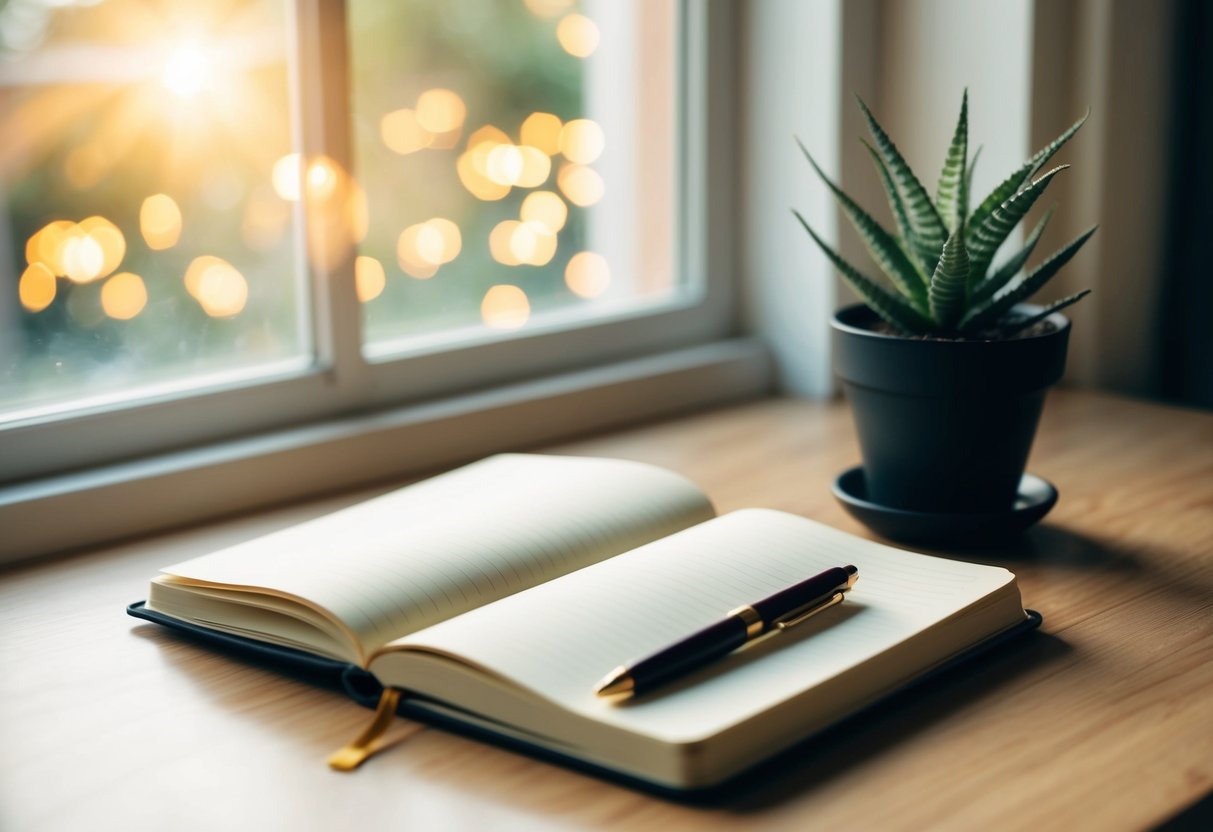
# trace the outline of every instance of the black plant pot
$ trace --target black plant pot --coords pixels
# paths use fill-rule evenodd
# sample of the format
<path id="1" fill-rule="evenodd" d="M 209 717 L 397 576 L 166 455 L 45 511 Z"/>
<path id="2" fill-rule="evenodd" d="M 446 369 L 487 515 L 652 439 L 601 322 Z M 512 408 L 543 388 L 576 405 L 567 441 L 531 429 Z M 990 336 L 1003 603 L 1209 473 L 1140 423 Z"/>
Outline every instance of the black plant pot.
<path id="1" fill-rule="evenodd" d="M 1009 511 L 1013 505 L 1048 388 L 1060 378 L 1064 368 L 1070 324 L 1062 314 L 1050 315 L 1051 332 L 999 341 L 953 341 L 900 337 L 874 331 L 880 319 L 863 303 L 841 309 L 831 321 L 834 365 L 852 407 L 861 448 L 868 499 L 883 506 L 911 511 L 944 513 Z M 1016 311 L 1029 312 L 1039 308 L 1021 304 Z"/>

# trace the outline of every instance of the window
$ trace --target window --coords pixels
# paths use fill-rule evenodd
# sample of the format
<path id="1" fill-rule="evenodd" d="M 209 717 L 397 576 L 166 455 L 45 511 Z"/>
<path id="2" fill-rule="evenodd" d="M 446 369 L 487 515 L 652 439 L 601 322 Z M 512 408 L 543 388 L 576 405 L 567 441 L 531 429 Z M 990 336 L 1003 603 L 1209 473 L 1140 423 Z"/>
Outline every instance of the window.
<path id="1" fill-rule="evenodd" d="M 288 9 L 275 2 L 247 2 L 234 11 L 219 4 L 148 4 L 124 0 L 66 5 L 16 0 L 0 10 L 0 113 L 5 135 L 0 223 L 6 232 L 2 249 L 0 411 L 12 421 L 31 411 L 78 406 L 88 401 L 186 376 L 204 384 L 213 373 L 302 365 L 311 348 L 296 245 L 300 225 L 287 196 L 298 180 L 281 160 L 296 158 L 288 93 Z"/>
<path id="2" fill-rule="evenodd" d="M 704 8 L 671 0 L 413 0 L 403 3 L 242 0 L 226 4 L 13 0 L 0 11 L 0 118 L 6 126 L 0 233 L 0 479 L 13 480 L 306 420 L 492 385 L 697 342 L 727 332 L 730 318 L 724 285 L 704 267 Z"/>

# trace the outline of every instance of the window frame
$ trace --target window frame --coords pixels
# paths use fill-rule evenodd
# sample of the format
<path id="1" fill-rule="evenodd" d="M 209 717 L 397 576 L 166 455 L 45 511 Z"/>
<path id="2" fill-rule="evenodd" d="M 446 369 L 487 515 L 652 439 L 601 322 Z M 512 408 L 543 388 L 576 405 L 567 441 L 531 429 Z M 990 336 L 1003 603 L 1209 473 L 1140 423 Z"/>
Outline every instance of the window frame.
<path id="1" fill-rule="evenodd" d="M 118 395 L 93 398 L 88 409 L 52 409 L 0 427 L 0 483 L 12 483 L 341 416 L 424 402 L 460 393 L 511 384 L 709 342 L 736 333 L 732 256 L 732 178 L 711 172 L 730 169 L 711 162 L 731 157 L 731 131 L 713 128 L 727 123 L 729 102 L 707 91 L 728 82 L 733 11 L 725 4 L 681 1 L 679 83 L 683 104 L 676 122 L 681 164 L 676 183 L 678 269 L 683 280 L 695 276 L 701 289 L 667 303 L 583 321 L 540 320 L 521 331 L 445 345 L 440 338 L 387 360 L 368 360 L 363 356 L 361 311 L 353 280 L 354 251 L 329 270 L 304 256 L 313 312 L 310 335 L 315 360 L 273 375 L 250 369 L 211 376 L 214 387 L 196 391 L 191 383 L 166 384 L 131 402 Z M 324 155 L 352 171 L 348 47 L 344 0 L 296 0 L 292 7 L 291 80 L 295 85 L 298 142 L 306 159 Z"/>

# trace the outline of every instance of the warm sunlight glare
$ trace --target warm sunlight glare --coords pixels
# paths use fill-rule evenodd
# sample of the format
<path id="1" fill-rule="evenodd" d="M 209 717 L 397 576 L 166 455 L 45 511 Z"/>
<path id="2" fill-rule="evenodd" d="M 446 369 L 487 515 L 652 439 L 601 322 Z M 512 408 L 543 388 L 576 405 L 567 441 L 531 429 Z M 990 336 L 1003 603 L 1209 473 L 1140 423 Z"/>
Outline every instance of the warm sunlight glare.
<path id="1" fill-rule="evenodd" d="M 102 287 L 100 298 L 103 310 L 109 317 L 118 320 L 130 320 L 139 314 L 146 305 L 148 297 L 144 281 L 138 275 L 128 272 L 122 272 L 108 279 Z"/>
<path id="2" fill-rule="evenodd" d="M 140 211 L 140 229 L 148 247 L 154 250 L 162 250 L 170 248 L 178 242 L 182 229 L 182 214 L 176 202 L 168 194 L 158 193 L 147 198 L 143 201 Z"/>
<path id="3" fill-rule="evenodd" d="M 608 289 L 610 282 L 609 268 L 606 260 L 602 255 L 592 252 L 580 252 L 570 259 L 565 271 L 565 283 L 573 293 L 588 300 L 600 296 Z"/>
<path id="4" fill-rule="evenodd" d="M 187 44 L 176 48 L 166 61 L 161 77 L 162 84 L 181 99 L 192 99 L 203 90 L 206 82 L 209 62 L 202 50 L 195 45 Z"/>
<path id="5" fill-rule="evenodd" d="M 481 314 L 483 322 L 489 327 L 505 330 L 518 329 L 526 323 L 530 314 L 530 304 L 525 292 L 517 286 L 506 284 L 499 284 L 491 287 L 485 295 L 481 304 Z"/>

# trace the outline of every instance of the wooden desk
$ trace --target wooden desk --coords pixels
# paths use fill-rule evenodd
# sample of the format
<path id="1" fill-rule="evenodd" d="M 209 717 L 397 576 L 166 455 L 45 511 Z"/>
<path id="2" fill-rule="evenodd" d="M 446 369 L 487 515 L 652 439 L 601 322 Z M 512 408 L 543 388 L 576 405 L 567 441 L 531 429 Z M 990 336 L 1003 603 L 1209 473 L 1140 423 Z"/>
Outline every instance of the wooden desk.
<path id="1" fill-rule="evenodd" d="M 1168 819 L 1213 790 L 1213 416 L 1091 394 L 1056 392 L 1050 398 L 1030 469 L 1056 483 L 1063 497 L 1045 523 L 1016 542 L 963 555 L 1006 566 L 1019 574 L 1026 601 L 1046 616 L 1043 633 L 930 689 L 913 694 L 851 732 L 800 753 L 780 770 L 713 809 L 679 805 L 434 730 L 398 723 L 396 734 L 407 739 L 352 776 L 328 771 L 324 757 L 363 728 L 369 714 L 340 696 L 205 651 L 122 613 L 158 567 L 340 507 L 384 488 L 147 539 L 0 573 L 0 828 L 7 830 L 160 829 L 359 829 L 774 828 L 1131 829 Z M 567 453 L 612 455 L 649 461 L 686 473 L 712 494 L 720 511 L 761 504 L 807 515 L 859 534 L 868 534 L 837 507 L 828 488 L 835 473 L 858 459 L 846 406 L 774 400 L 693 416 L 552 448 Z"/>

